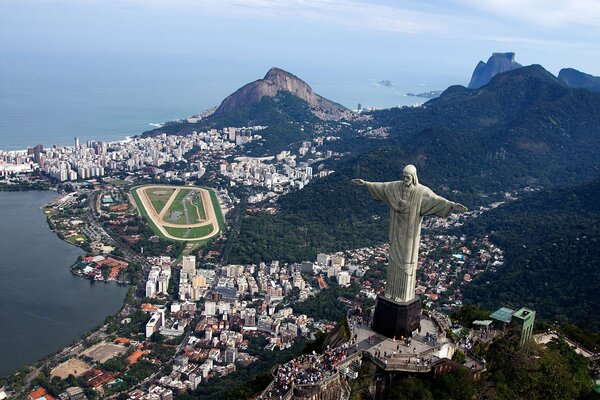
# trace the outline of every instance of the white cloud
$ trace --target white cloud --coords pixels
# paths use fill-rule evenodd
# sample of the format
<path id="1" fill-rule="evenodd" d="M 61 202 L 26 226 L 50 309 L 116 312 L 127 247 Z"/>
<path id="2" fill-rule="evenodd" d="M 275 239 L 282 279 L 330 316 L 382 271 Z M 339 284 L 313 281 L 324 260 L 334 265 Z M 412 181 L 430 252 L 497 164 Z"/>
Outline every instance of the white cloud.
<path id="1" fill-rule="evenodd" d="M 524 22 L 544 27 L 568 27 L 574 24 L 596 27 L 600 27 L 600 2 L 596 0 L 488 0 L 484 1 L 480 0 L 457 0 L 457 4 L 462 4 L 484 13 L 489 17 L 499 16 L 516 21 Z"/>
<path id="2" fill-rule="evenodd" d="M 402 34 L 439 36 L 449 39 L 469 39 L 494 42 L 552 44 L 566 39 L 557 39 L 557 27 L 569 28 L 564 36 L 573 36 L 573 32 L 578 32 L 585 41 L 594 40 L 600 26 L 600 0 L 447 0 L 425 1 L 391 0 L 7 0 L 15 2 L 86 5 L 101 7 L 151 8 L 167 12 L 182 12 L 207 17 L 229 18 L 266 19 L 295 23 L 317 23 L 324 26 L 339 27 L 366 32 L 386 32 Z"/>
<path id="3" fill-rule="evenodd" d="M 413 3 L 386 5 L 362 0 L 4 0 L 18 4 L 66 4 L 99 7 L 118 7 L 158 9 L 162 11 L 184 12 L 199 15 L 225 17 L 270 18 L 290 20 L 294 22 L 317 22 L 359 29 L 416 34 L 425 33 L 438 33 L 451 28 L 447 23 L 448 19 L 444 14 L 418 10 Z"/>
<path id="4" fill-rule="evenodd" d="M 439 32 L 448 28 L 446 23 L 447 19 L 444 15 L 420 11 L 409 7 L 383 5 L 361 1 L 341 0 L 214 0 L 116 0 L 141 6 L 159 7 L 163 9 L 186 9 L 192 12 L 200 12 L 212 15 L 219 15 L 275 18 L 288 19 L 301 22 L 317 22 L 360 29 L 414 34 Z"/>

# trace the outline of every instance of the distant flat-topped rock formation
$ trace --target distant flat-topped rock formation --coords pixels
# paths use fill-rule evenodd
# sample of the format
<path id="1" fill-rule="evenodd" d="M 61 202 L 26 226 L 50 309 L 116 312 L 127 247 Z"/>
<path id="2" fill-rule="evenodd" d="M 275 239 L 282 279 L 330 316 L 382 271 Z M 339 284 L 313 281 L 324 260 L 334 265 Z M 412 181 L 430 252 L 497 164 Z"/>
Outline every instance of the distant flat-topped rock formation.
<path id="1" fill-rule="evenodd" d="M 482 61 L 479 61 L 472 75 L 468 88 L 471 89 L 477 89 L 488 84 L 495 75 L 522 67 L 523 66 L 515 61 L 515 52 L 508 52 L 506 53 L 493 53 L 486 63 Z"/>
<path id="2" fill-rule="evenodd" d="M 279 93 L 283 91 L 287 92 L 307 102 L 311 107 L 320 109 L 324 111 L 341 110 L 346 108 L 325 98 L 315 93 L 308 84 L 296 76 L 288 72 L 278 68 L 271 68 L 267 73 L 264 78 L 247 84 L 223 100 L 221 104 L 215 112 L 215 115 L 224 114 L 239 108 L 258 103 L 265 97 L 274 97 Z"/>
<path id="3" fill-rule="evenodd" d="M 569 86 L 575 88 L 581 88 L 593 91 L 600 91 L 600 77 L 588 74 L 577 70 L 572 68 L 564 68 L 559 71 L 558 78 L 560 80 Z"/>

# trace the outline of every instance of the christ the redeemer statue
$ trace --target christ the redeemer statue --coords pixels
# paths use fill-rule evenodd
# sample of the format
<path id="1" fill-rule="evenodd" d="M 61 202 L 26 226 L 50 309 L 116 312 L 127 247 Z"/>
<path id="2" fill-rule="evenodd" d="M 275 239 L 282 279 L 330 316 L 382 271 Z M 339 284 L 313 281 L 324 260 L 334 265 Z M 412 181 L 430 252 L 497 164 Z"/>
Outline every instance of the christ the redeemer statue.
<path id="1" fill-rule="evenodd" d="M 385 182 L 368 182 L 361 179 L 352 179 L 353 184 L 366 186 L 373 198 L 386 204 L 390 207 L 389 246 L 389 266 L 386 279 L 385 298 L 400 303 L 405 303 L 415 299 L 416 277 L 416 271 L 418 259 L 421 225 L 423 216 L 430 215 L 441 217 L 446 217 L 453 211 L 464 212 L 468 209 L 460 204 L 448 200 L 435 194 L 432 190 L 418 182 L 416 167 L 412 165 L 408 165 L 403 169 L 403 181 Z"/>

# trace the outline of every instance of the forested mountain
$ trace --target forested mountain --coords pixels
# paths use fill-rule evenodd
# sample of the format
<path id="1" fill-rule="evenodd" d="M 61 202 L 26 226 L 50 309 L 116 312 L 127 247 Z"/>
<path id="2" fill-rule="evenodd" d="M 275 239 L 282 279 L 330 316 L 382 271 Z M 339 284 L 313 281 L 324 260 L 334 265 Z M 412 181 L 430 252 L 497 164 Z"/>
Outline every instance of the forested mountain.
<path id="1" fill-rule="evenodd" d="M 398 180 L 403 167 L 410 162 L 416 165 L 422 182 L 441 195 L 470 206 L 486 204 L 489 193 L 514 189 L 535 183 L 548 187 L 587 180 L 600 175 L 600 94 L 567 87 L 555 77 L 539 66 L 529 66 L 497 75 L 483 88 L 472 90 L 457 86 L 447 89 L 439 98 L 429 101 L 422 107 L 374 111 L 372 125 L 388 127 L 391 137 L 382 147 L 369 150 L 336 166 L 336 173 L 326 178 L 315 181 L 302 190 L 282 197 L 279 202 L 280 212 L 277 217 L 260 215 L 244 217 L 238 236 L 233 239 L 227 254 L 231 261 L 254 261 L 260 258 L 294 261 L 311 258 L 319 251 L 328 251 L 373 244 L 385 240 L 388 211 L 369 198 L 365 189 L 351 186 L 350 179 L 357 177 L 374 181 Z"/>
<path id="2" fill-rule="evenodd" d="M 577 70 L 572 68 L 564 68 L 559 71 L 558 79 L 562 81 L 569 86 L 577 88 L 581 88 L 586 89 L 593 91 L 600 91 L 600 77 L 594 76 Z"/>
<path id="3" fill-rule="evenodd" d="M 163 133 L 184 135 L 189 134 L 193 131 L 203 131 L 214 128 L 219 129 L 226 127 L 239 127 L 260 125 L 269 127 L 259 133 L 264 137 L 264 143 L 268 143 L 267 151 L 274 153 L 287 148 L 291 143 L 295 143 L 312 138 L 311 125 L 320 120 L 312 112 L 310 106 L 307 102 L 288 92 L 283 91 L 272 97 L 264 96 L 259 102 L 238 107 L 224 114 L 213 115 L 196 123 L 183 122 L 169 123 L 162 127 L 143 133 L 144 136 L 158 135 Z"/>
<path id="4" fill-rule="evenodd" d="M 596 329 L 600 328 L 600 231 L 600 180 L 572 187 L 545 190 L 525 197 L 516 202 L 510 202 L 472 221 L 461 230 L 474 235 L 491 233 L 491 239 L 506 251 L 506 264 L 497 273 L 484 273 L 466 287 L 465 298 L 468 302 L 477 303 L 489 309 L 503 305 L 518 307 L 526 305 L 537 310 L 541 318 L 552 320 L 571 320 Z"/>
<path id="5" fill-rule="evenodd" d="M 417 165 L 427 169 L 444 169 L 446 184 L 486 190 L 510 187 L 531 181 L 547 185 L 564 180 L 576 180 L 600 174 L 597 152 L 600 146 L 600 95 L 584 90 L 569 88 L 541 67 L 534 65 L 499 74 L 485 87 L 473 91 L 455 86 L 448 89 L 438 98 L 427 102 L 422 108 L 393 109 L 375 113 L 374 117 L 379 124 L 390 127 L 390 132 L 406 152 L 418 160 Z"/>
<path id="6" fill-rule="evenodd" d="M 287 148 L 291 145 L 314 137 L 312 127 L 317 123 L 327 119 L 337 120 L 343 117 L 348 110 L 343 106 L 316 94 L 308 84 L 296 76 L 278 68 L 271 68 L 264 78 L 247 84 L 223 100 L 219 107 L 213 113 L 197 122 L 179 121 L 170 122 L 159 128 L 143 133 L 143 137 L 164 134 L 174 134 L 185 135 L 195 131 L 203 131 L 214 128 L 219 129 L 226 127 L 267 126 L 261 133 L 264 139 L 260 144 L 249 144 L 247 151 L 255 155 L 278 152 Z"/>

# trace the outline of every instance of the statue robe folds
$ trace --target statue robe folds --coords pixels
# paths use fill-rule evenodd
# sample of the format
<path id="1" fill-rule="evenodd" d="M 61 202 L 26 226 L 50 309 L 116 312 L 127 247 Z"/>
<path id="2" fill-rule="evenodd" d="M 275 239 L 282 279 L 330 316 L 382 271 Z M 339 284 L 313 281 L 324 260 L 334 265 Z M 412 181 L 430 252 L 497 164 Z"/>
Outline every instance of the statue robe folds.
<path id="1" fill-rule="evenodd" d="M 407 186 L 401 181 L 380 183 L 374 182 L 365 182 L 372 197 L 390 206 L 390 215 L 389 238 L 390 245 L 389 254 L 389 265 L 386 280 L 385 297 L 398 302 L 407 302 L 415 298 L 416 278 L 416 272 L 420 239 L 421 223 L 424 215 L 434 215 L 440 217 L 447 217 L 453 209 L 454 203 L 436 194 L 426 186 L 419 184 Z"/>

